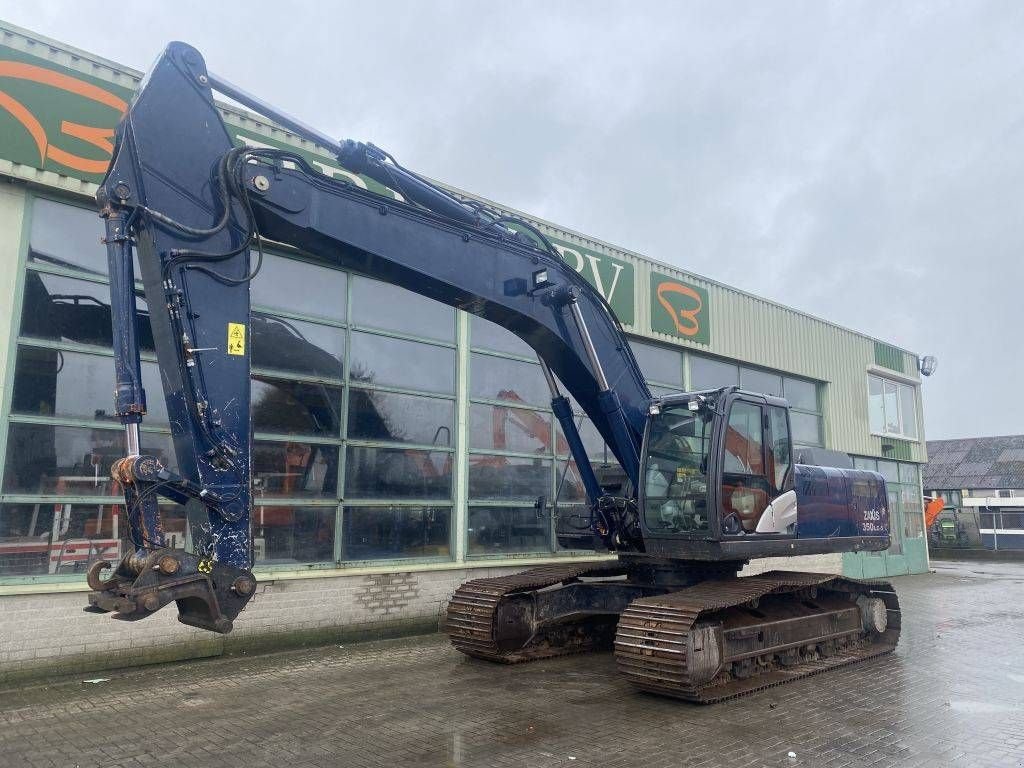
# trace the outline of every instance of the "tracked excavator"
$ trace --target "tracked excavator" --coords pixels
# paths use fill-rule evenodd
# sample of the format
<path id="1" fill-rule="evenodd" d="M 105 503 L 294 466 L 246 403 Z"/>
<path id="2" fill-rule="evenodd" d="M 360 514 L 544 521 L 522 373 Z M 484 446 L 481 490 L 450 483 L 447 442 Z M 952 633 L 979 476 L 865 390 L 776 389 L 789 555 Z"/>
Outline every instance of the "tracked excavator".
<path id="1" fill-rule="evenodd" d="M 471 657 L 509 663 L 612 647 L 621 674 L 639 689 L 697 702 L 717 701 L 893 651 L 900 633 L 899 601 L 890 585 L 825 574 L 777 571 L 739 578 L 738 573 L 751 558 L 882 550 L 889 546 L 889 516 L 884 478 L 873 472 L 794 464 L 787 404 L 780 398 L 731 387 L 652 398 L 618 320 L 603 297 L 565 262 L 538 228 L 452 194 L 409 170 L 373 144 L 333 140 L 212 73 L 194 47 L 173 42 L 150 70 L 117 129 L 114 156 L 98 194 L 109 264 L 117 416 L 124 425 L 127 453 L 111 469 L 124 491 L 133 548 L 119 563 L 96 563 L 89 573 L 88 610 L 137 621 L 174 601 L 182 623 L 226 634 L 257 589 L 252 571 L 250 365 L 255 320 L 250 311 L 249 281 L 259 269 L 264 240 L 291 246 L 335 266 L 362 272 L 502 325 L 535 349 L 551 391 L 551 403 L 587 493 L 587 512 L 573 512 L 557 523 L 560 545 L 611 553 L 602 562 L 557 562 L 512 576 L 471 580 L 454 592 L 445 622 L 454 647 Z M 140 372 L 133 254 L 137 254 L 177 460 L 178 475 L 140 448 L 139 427 L 147 407 Z M 294 150 L 236 146 L 213 99 L 219 92 L 335 155 L 346 177 L 327 177 Z M 569 394 L 592 421 L 616 459 L 614 471 L 594 471 L 575 422 Z M 185 505 L 193 527 L 193 552 L 170 547 L 161 526 L 160 498 Z M 388 197 L 367 189 L 379 185 L 395 192 Z"/>

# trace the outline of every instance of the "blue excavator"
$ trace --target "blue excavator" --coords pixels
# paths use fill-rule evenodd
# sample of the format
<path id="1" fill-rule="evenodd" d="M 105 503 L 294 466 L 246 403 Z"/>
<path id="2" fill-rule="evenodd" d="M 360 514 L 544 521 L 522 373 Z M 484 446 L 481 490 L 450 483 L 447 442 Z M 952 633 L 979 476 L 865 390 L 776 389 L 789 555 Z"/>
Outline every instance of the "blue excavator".
<path id="1" fill-rule="evenodd" d="M 125 427 L 126 454 L 111 470 L 124 492 L 132 547 L 119 563 L 97 562 L 89 572 L 88 610 L 138 621 L 174 601 L 182 623 L 226 634 L 257 589 L 252 570 L 250 364 L 254 337 L 265 323 L 250 313 L 250 282 L 260 269 L 264 241 L 290 246 L 333 266 L 366 274 L 502 325 L 535 349 L 550 388 L 551 402 L 587 494 L 586 513 L 568 512 L 556 523 L 560 546 L 615 553 L 603 562 L 556 562 L 515 575 L 469 581 L 456 590 L 447 609 L 446 628 L 454 647 L 472 657 L 508 663 L 613 647 L 619 670 L 636 688 L 697 702 L 714 702 L 890 652 L 900 637 L 900 607 L 891 585 L 824 574 L 776 571 L 741 578 L 738 574 L 752 558 L 883 550 L 890 544 L 886 484 L 878 473 L 795 463 L 786 401 L 735 387 L 652 397 L 616 316 L 601 295 L 566 263 L 537 227 L 458 197 L 401 166 L 391 155 L 370 143 L 334 140 L 209 72 L 200 53 L 186 44 L 172 43 L 149 72 L 117 129 L 114 157 L 98 193 L 109 263 L 116 414 Z M 138 261 L 177 459 L 177 474 L 140 449 L 139 426 L 147 409 L 140 371 L 134 256 Z M 350 176 L 329 178 L 294 150 L 237 146 L 223 122 L 213 92 L 227 96 L 331 153 Z M 162 529 L 161 503 L 184 504 L 192 527 L 193 552 L 170 547 Z M 593 422 L 617 461 L 595 468 L 579 435 L 569 395 Z M 382 195 L 353 180 L 371 179 L 396 194 Z M 313 354 L 296 335 L 289 354 Z"/>

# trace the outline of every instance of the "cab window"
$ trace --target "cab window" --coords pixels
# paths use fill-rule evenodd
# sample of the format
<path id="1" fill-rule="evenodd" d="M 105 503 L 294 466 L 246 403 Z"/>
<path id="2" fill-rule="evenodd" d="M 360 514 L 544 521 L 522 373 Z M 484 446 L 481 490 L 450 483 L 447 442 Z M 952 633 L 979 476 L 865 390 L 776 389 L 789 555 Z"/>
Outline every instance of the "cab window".
<path id="1" fill-rule="evenodd" d="M 792 453 L 789 426 L 786 409 L 781 407 L 773 406 L 769 408 L 771 432 L 771 446 L 770 457 L 774 479 L 774 487 L 776 491 L 782 491 L 790 468 Z"/>
<path id="2" fill-rule="evenodd" d="M 689 410 L 685 403 L 664 408 L 661 413 L 650 417 L 644 461 L 644 515 L 647 528 L 656 533 L 685 533 L 708 530 L 707 495 L 708 454 L 712 432 L 712 422 L 704 416 Z"/>
<path id="3" fill-rule="evenodd" d="M 771 489 L 765 469 L 763 430 L 763 412 L 760 406 L 749 402 L 735 401 L 730 410 L 724 442 L 721 493 L 721 523 L 723 532 L 729 534 L 752 533 L 769 502 Z"/>

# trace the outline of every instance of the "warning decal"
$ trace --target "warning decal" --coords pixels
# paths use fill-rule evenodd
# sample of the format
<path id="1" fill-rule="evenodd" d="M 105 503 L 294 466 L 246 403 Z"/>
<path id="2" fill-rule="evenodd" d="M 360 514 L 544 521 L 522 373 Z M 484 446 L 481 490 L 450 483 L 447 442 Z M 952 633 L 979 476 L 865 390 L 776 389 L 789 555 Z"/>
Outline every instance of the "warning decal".
<path id="1" fill-rule="evenodd" d="M 238 323 L 228 323 L 228 329 L 227 350 L 229 355 L 245 355 L 245 340 L 246 328 L 244 324 Z"/>

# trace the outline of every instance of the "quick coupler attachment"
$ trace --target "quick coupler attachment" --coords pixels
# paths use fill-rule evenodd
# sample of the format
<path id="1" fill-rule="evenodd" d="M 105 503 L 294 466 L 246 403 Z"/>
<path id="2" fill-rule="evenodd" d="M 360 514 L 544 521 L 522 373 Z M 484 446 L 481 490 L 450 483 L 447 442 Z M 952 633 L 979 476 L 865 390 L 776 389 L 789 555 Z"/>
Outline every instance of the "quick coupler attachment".
<path id="1" fill-rule="evenodd" d="M 125 556 L 109 578 L 102 578 L 101 573 L 111 567 L 111 563 L 104 561 L 95 562 L 86 575 L 91 591 L 85 611 L 97 613 L 113 613 L 115 619 L 133 621 L 146 618 L 173 601 L 177 603 L 179 622 L 222 634 L 230 633 L 235 619 L 255 593 L 256 581 L 251 572 L 214 561 L 180 549 L 142 549 Z"/>

